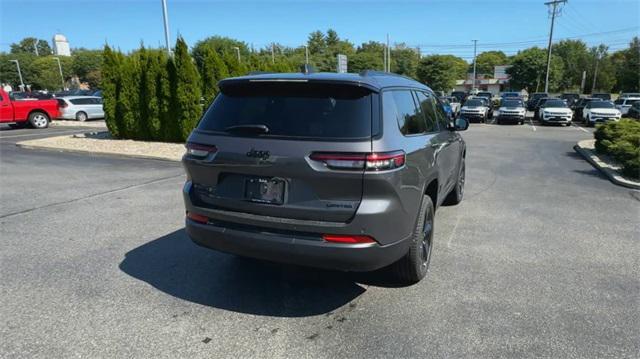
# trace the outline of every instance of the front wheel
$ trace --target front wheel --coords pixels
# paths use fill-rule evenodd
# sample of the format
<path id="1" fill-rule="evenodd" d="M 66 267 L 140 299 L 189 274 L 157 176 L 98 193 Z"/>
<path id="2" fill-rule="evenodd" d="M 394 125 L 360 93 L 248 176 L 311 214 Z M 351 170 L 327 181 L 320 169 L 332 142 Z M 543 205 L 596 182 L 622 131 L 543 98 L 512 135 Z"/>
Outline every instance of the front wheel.
<path id="1" fill-rule="evenodd" d="M 47 114 L 42 112 L 37 111 L 30 114 L 28 119 L 31 126 L 37 129 L 43 129 L 48 127 L 49 125 L 49 118 Z"/>
<path id="2" fill-rule="evenodd" d="M 462 201 L 464 192 L 465 178 L 465 160 L 463 157 L 460 164 L 458 177 L 456 183 L 454 187 L 445 199 L 443 203 L 446 205 L 457 205 Z"/>
<path id="3" fill-rule="evenodd" d="M 418 282 L 426 275 L 430 261 L 434 228 L 434 205 L 429 196 L 424 194 L 421 207 L 418 215 L 416 227 L 412 236 L 409 250 L 405 256 L 392 265 L 396 278 L 403 283 L 413 284 Z"/>

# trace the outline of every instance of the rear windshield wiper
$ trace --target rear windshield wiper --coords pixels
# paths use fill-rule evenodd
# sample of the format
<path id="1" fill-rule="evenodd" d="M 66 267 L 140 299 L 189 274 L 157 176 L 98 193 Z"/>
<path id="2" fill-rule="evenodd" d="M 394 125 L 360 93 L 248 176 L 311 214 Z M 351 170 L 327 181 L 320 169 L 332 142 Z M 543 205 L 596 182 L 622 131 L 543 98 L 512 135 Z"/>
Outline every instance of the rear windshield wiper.
<path id="1" fill-rule="evenodd" d="M 265 134 L 269 133 L 269 127 L 263 124 L 246 124 L 244 125 L 237 125 L 231 126 L 224 128 L 225 132 L 250 133 L 253 134 Z"/>

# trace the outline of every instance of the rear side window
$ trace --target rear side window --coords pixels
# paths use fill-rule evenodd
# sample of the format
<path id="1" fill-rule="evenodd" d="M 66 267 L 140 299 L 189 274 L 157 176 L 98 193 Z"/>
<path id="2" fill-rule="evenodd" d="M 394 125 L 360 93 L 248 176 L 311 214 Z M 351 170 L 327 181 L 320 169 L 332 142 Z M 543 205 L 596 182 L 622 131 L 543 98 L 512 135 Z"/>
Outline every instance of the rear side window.
<path id="1" fill-rule="evenodd" d="M 199 130 L 219 132 L 226 132 L 229 127 L 247 125 L 266 125 L 269 132 L 261 136 L 334 139 L 352 139 L 370 137 L 372 117 L 372 93 L 368 90 L 357 86 L 328 84 L 256 82 L 250 83 L 229 84 L 220 93 L 204 115 L 198 126 Z"/>
<path id="2" fill-rule="evenodd" d="M 400 130 L 403 135 L 411 135 L 420 134 L 426 132 L 426 127 L 423 115 L 421 115 L 416 107 L 412 92 L 409 90 L 394 90 L 383 92 L 383 104 L 385 121 L 396 119 Z"/>
<path id="3" fill-rule="evenodd" d="M 88 98 L 81 98 L 79 99 L 71 99 L 70 102 L 75 105 L 83 105 L 90 104 L 92 103 L 92 99 Z"/>
<path id="4" fill-rule="evenodd" d="M 438 124 L 439 116 L 436 111 L 435 104 L 435 99 L 431 96 L 422 92 L 416 92 L 417 98 L 420 106 L 420 111 L 426 122 L 425 132 L 433 132 L 438 130 Z"/>

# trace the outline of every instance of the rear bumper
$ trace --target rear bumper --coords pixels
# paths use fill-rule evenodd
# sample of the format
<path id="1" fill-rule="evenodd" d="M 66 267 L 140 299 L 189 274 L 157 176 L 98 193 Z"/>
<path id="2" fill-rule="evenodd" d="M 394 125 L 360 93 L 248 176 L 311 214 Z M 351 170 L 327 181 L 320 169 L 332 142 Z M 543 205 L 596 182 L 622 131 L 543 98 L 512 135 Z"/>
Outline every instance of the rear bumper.
<path id="1" fill-rule="evenodd" d="M 200 223 L 187 219 L 185 225 L 187 234 L 197 245 L 224 252 L 271 261 L 343 271 L 372 271 L 393 263 L 407 253 L 412 236 L 401 236 L 406 232 L 397 225 L 391 229 L 388 220 L 394 213 L 386 211 L 356 214 L 355 218 L 347 223 L 301 220 L 228 211 L 197 206 L 191 199 L 191 184 L 188 180 L 183 189 L 183 197 L 187 211 L 206 216 L 208 220 L 207 224 Z M 355 244 L 345 244 L 325 242 L 322 238 L 322 234 L 351 234 L 356 235 L 365 234 L 377 239 L 379 243 Z M 385 230 L 379 229 L 378 224 Z"/>
<path id="2" fill-rule="evenodd" d="M 386 266 L 396 261 L 408 252 L 409 240 L 404 240 L 385 246 L 377 244 L 338 244 L 315 240 L 298 238 L 294 235 L 277 234 L 266 232 L 259 232 L 219 226 L 214 223 L 202 224 L 186 219 L 186 231 L 189 237 L 197 244 L 204 247 L 228 253 L 271 261 L 335 270 L 362 272 L 375 270 Z"/>

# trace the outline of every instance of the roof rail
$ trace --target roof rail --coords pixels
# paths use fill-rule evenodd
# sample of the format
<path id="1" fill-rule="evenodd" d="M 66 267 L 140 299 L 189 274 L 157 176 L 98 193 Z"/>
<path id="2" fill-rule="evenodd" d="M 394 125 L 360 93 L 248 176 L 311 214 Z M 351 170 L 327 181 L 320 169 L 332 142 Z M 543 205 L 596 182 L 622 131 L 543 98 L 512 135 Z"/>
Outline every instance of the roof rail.
<path id="1" fill-rule="evenodd" d="M 275 74 L 278 72 L 268 71 L 252 71 L 247 74 L 249 75 L 254 75 L 271 74 Z"/>
<path id="2" fill-rule="evenodd" d="M 364 70 L 359 73 L 360 76 L 390 76 L 399 77 L 410 80 L 415 81 L 417 81 L 416 80 L 407 76 L 390 72 L 381 71 L 377 70 Z"/>

